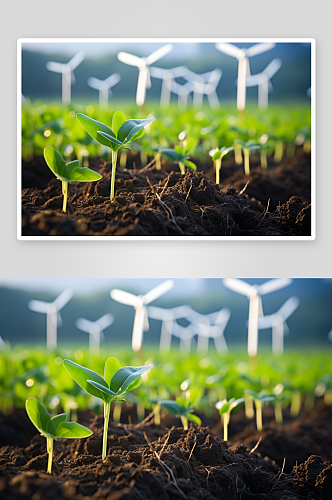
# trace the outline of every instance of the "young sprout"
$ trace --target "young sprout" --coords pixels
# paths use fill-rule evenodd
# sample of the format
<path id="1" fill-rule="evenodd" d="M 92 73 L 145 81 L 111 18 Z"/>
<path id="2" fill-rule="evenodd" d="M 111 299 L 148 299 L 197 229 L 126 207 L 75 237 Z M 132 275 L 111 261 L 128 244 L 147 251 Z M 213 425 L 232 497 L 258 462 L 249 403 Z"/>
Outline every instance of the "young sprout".
<path id="1" fill-rule="evenodd" d="M 262 391 L 259 393 L 249 389 L 245 389 L 244 393 L 249 395 L 254 401 L 256 410 L 256 426 L 258 431 L 262 431 L 263 426 L 262 423 L 262 403 L 265 402 L 270 401 L 274 401 L 276 398 L 276 396 L 267 394 L 266 391 Z"/>
<path id="2" fill-rule="evenodd" d="M 223 157 L 227 155 L 229 153 L 234 150 L 234 147 L 228 147 L 230 148 L 222 147 L 221 149 L 217 148 L 210 151 L 209 150 L 209 155 L 211 156 L 214 163 L 215 168 L 216 172 L 216 184 L 220 184 L 220 173 L 221 165 Z"/>
<path id="3" fill-rule="evenodd" d="M 270 147 L 274 145 L 274 142 L 269 140 L 269 136 L 267 134 L 263 134 L 260 138 L 259 141 L 261 148 L 260 156 L 261 162 L 261 166 L 263 170 L 267 170 L 268 166 L 267 157 L 267 152 Z"/>
<path id="4" fill-rule="evenodd" d="M 129 149 L 128 144 L 142 137 L 145 132 L 145 127 L 154 120 L 154 118 L 140 119 L 127 119 L 124 113 L 120 111 L 114 113 L 112 121 L 112 130 L 107 125 L 92 119 L 85 115 L 80 113 L 76 115 L 77 119 L 89 135 L 99 143 L 111 149 L 112 151 L 112 169 L 111 180 L 110 199 L 113 201 L 115 189 L 115 176 L 118 150 Z"/>
<path id="5" fill-rule="evenodd" d="M 63 363 L 65 367 L 74 380 L 87 392 L 93 396 L 101 399 L 104 403 L 104 427 L 102 453 L 102 459 L 105 460 L 107 449 L 107 440 L 108 424 L 109 420 L 111 403 L 114 401 L 125 401 L 121 396 L 125 393 L 139 387 L 142 382 L 142 375 L 153 367 L 152 365 L 139 367 L 125 366 L 121 368 L 120 362 L 115 358 L 111 357 L 106 360 L 104 368 L 104 379 L 97 373 L 87 368 L 81 366 L 72 361 L 65 359 Z"/>
<path id="6" fill-rule="evenodd" d="M 63 207 L 62 211 L 66 212 L 68 189 L 68 184 L 75 181 L 82 182 L 95 181 L 100 180 L 102 176 L 96 172 L 86 167 L 79 167 L 80 161 L 76 160 L 72 161 L 67 164 L 58 151 L 52 147 L 49 146 L 44 149 L 44 157 L 47 164 L 50 169 L 59 180 L 62 181 Z"/>
<path id="7" fill-rule="evenodd" d="M 197 425 L 201 425 L 201 420 L 198 416 L 193 414 L 194 408 L 193 409 L 194 401 L 197 397 L 196 391 L 192 391 L 190 395 L 188 390 L 186 398 L 182 397 L 177 397 L 175 401 L 171 400 L 160 400 L 159 404 L 163 407 L 170 413 L 175 416 L 181 418 L 181 420 L 184 430 L 188 430 L 188 420 L 193 422 Z"/>
<path id="8" fill-rule="evenodd" d="M 219 413 L 222 417 L 223 421 L 224 435 L 224 441 L 228 441 L 228 427 L 230 418 L 230 414 L 232 410 L 238 406 L 240 404 L 244 402 L 244 398 L 234 399 L 236 398 L 232 398 L 228 401 L 225 399 L 216 403 L 216 407 L 219 411 Z"/>
<path id="9" fill-rule="evenodd" d="M 64 413 L 54 416 L 53 419 L 44 406 L 35 398 L 30 398 L 26 400 L 26 411 L 31 421 L 39 431 L 41 435 L 45 437 L 47 441 L 48 460 L 47 473 L 51 474 L 53 453 L 53 440 L 56 440 L 60 438 L 81 438 L 90 436 L 93 432 L 91 430 L 75 422 L 67 422 L 67 414 Z"/>
<path id="10" fill-rule="evenodd" d="M 185 165 L 195 171 L 196 170 L 196 166 L 193 162 L 189 160 L 190 155 L 190 151 L 193 149 L 195 142 L 194 140 L 184 140 L 182 145 L 175 146 L 175 149 L 162 148 L 159 150 L 161 154 L 163 154 L 170 160 L 179 165 L 180 171 L 182 175 L 185 175 Z"/>
<path id="11" fill-rule="evenodd" d="M 260 149 L 262 145 L 255 143 L 251 140 L 245 143 L 245 142 L 239 139 L 235 139 L 233 144 L 237 144 L 242 148 L 244 156 L 244 165 L 245 175 L 250 175 L 250 171 L 249 160 L 250 152 L 251 150 Z"/>

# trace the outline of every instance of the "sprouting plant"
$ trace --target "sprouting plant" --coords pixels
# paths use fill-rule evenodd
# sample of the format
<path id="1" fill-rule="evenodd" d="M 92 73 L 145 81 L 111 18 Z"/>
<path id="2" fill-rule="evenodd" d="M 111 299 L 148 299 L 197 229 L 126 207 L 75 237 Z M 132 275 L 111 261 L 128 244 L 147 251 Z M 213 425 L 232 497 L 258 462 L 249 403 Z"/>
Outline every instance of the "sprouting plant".
<path id="1" fill-rule="evenodd" d="M 221 149 L 217 148 L 210 151 L 209 154 L 212 158 L 212 160 L 214 163 L 215 168 L 216 172 L 216 184 L 219 184 L 220 180 L 220 172 L 222 161 L 223 158 L 229 153 L 234 150 L 234 147 L 228 147 L 230 148 L 222 147 Z"/>
<path id="2" fill-rule="evenodd" d="M 189 141 L 184 140 L 182 145 L 175 146 L 174 149 L 162 148 L 158 151 L 163 154 L 170 160 L 179 165 L 180 171 L 182 175 L 185 175 L 185 165 L 193 170 L 196 170 L 196 166 L 193 162 L 189 160 L 191 150 L 192 150 L 194 145 L 194 141 L 188 140 Z"/>
<path id="3" fill-rule="evenodd" d="M 44 406 L 35 398 L 30 398 L 26 400 L 26 411 L 31 421 L 39 431 L 41 435 L 45 437 L 47 441 L 48 460 L 47 473 L 51 474 L 53 453 L 53 440 L 56 440 L 60 438 L 81 438 L 90 436 L 93 432 L 91 430 L 75 422 L 67 422 L 67 414 L 64 413 L 54 416 L 53 419 Z"/>
<path id="4" fill-rule="evenodd" d="M 236 398 L 232 398 L 229 400 L 225 399 L 216 403 L 216 408 L 218 409 L 223 421 L 224 437 L 224 441 L 228 441 L 228 427 L 230 418 L 230 414 L 232 410 L 236 408 L 239 405 L 244 402 L 244 398 L 234 399 Z"/>
<path id="5" fill-rule="evenodd" d="M 263 402 L 272 401 L 276 399 L 276 395 L 271 395 L 269 394 L 265 391 L 264 390 L 258 393 L 254 391 L 249 389 L 244 389 L 244 393 L 249 395 L 253 400 L 255 404 L 256 412 L 256 426 L 258 431 L 262 431 L 263 426 L 262 423 L 262 406 Z"/>
<path id="6" fill-rule="evenodd" d="M 259 142 L 261 146 L 260 156 L 261 162 L 261 166 L 263 170 L 267 170 L 268 166 L 267 159 L 267 153 L 268 149 L 274 145 L 274 141 L 269 140 L 269 136 L 266 134 L 264 134 L 260 137 Z"/>
<path id="7" fill-rule="evenodd" d="M 233 144 L 236 144 L 240 146 L 243 151 L 244 157 L 244 167 L 245 175 L 250 175 L 250 168 L 249 161 L 250 151 L 261 148 L 261 145 L 253 142 L 252 140 L 245 142 L 239 139 L 235 139 Z"/>
<path id="8" fill-rule="evenodd" d="M 50 145 L 44 149 L 44 157 L 47 164 L 50 169 L 59 180 L 62 181 L 63 205 L 63 212 L 66 212 L 68 189 L 68 184 L 75 181 L 82 182 L 95 181 L 101 179 L 102 176 L 96 172 L 86 167 L 79 167 L 80 161 L 76 160 L 66 163 L 58 151 L 52 147 Z"/>
<path id="9" fill-rule="evenodd" d="M 190 394 L 188 390 L 186 398 L 182 397 L 178 397 L 174 400 L 159 400 L 159 404 L 163 407 L 170 413 L 175 416 L 181 418 L 181 420 L 184 430 L 188 430 L 188 419 L 197 425 L 201 425 L 201 420 L 198 416 L 193 414 L 194 408 L 193 409 L 195 399 L 197 395 L 195 391 L 192 391 Z"/>
<path id="10" fill-rule="evenodd" d="M 111 149 L 112 151 L 112 169 L 111 180 L 110 199 L 113 201 L 115 189 L 115 176 L 118 150 L 129 149 L 128 144 L 133 141 L 135 141 L 143 136 L 145 132 L 145 127 L 154 120 L 154 118 L 140 119 L 127 119 L 124 113 L 120 111 L 114 113 L 112 121 L 112 130 L 106 125 L 80 113 L 76 115 L 77 119 L 89 135 L 99 143 Z"/>
<path id="11" fill-rule="evenodd" d="M 103 436 L 102 459 L 106 459 L 108 425 L 110 413 L 110 406 L 113 401 L 126 401 L 119 397 L 123 394 L 139 387 L 142 381 L 142 374 L 152 368 L 153 365 L 137 367 L 127 366 L 121 367 L 120 363 L 115 357 L 111 357 L 106 360 L 104 368 L 104 379 L 97 373 L 89 369 L 79 365 L 72 361 L 65 359 L 63 363 L 65 367 L 74 380 L 87 392 L 93 396 L 101 399 L 104 403 L 104 431 Z"/>

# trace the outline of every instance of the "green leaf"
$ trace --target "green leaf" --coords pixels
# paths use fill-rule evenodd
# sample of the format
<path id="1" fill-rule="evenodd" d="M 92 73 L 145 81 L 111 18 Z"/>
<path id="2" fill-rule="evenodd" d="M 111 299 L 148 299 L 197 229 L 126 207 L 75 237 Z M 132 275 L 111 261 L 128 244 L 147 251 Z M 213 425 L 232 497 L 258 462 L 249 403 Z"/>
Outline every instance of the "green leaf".
<path id="1" fill-rule="evenodd" d="M 124 123 L 123 123 L 118 132 L 117 137 L 121 142 L 126 142 L 126 143 L 130 142 L 137 133 L 143 128 L 154 120 L 154 118 L 148 118 L 146 119 L 132 119 L 128 120 Z"/>
<path id="2" fill-rule="evenodd" d="M 135 141 L 139 139 L 145 135 L 145 128 L 143 128 L 132 137 L 131 141 Z"/>
<path id="3" fill-rule="evenodd" d="M 230 411 L 231 411 L 235 408 L 240 404 L 244 402 L 244 398 L 240 398 L 232 401 L 230 401 Z"/>
<path id="4" fill-rule="evenodd" d="M 247 146 L 247 149 L 252 150 L 257 149 L 261 149 L 262 146 L 257 144 L 254 144 Z"/>
<path id="5" fill-rule="evenodd" d="M 96 388 L 98 389 L 109 396 L 113 397 L 112 398 L 116 396 L 116 393 L 115 393 L 107 387 L 99 383 L 92 380 L 88 380 L 88 382 Z M 109 399 L 108 397 L 108 401 L 109 403 Z"/>
<path id="6" fill-rule="evenodd" d="M 274 396 L 265 396 L 258 398 L 263 402 L 269 401 L 273 401 L 277 398 Z"/>
<path id="7" fill-rule="evenodd" d="M 48 431 L 48 425 L 51 419 L 51 416 L 43 405 L 35 398 L 29 398 L 26 402 L 26 410 L 29 417 L 31 421 L 38 430 L 46 432 Z"/>
<path id="8" fill-rule="evenodd" d="M 106 360 L 104 368 L 104 378 L 109 387 L 110 387 L 111 383 L 111 381 L 116 372 L 121 368 L 121 364 L 115 357 L 111 357 Z"/>
<path id="9" fill-rule="evenodd" d="M 112 129 L 115 135 L 115 137 L 117 137 L 119 129 L 127 120 L 126 116 L 123 112 L 119 111 L 118 111 L 114 113 L 112 121 Z"/>
<path id="10" fill-rule="evenodd" d="M 70 162 L 66 165 L 66 166 L 68 170 L 69 174 L 70 174 L 70 173 L 75 167 L 79 167 L 80 163 L 80 161 L 78 160 L 74 160 Z"/>
<path id="11" fill-rule="evenodd" d="M 98 135 L 98 130 L 106 133 L 115 138 L 115 135 L 111 129 L 106 125 L 102 123 L 92 119 L 83 114 L 79 113 L 76 116 L 78 121 L 83 127 L 88 134 L 99 143 L 110 148 L 109 141 L 100 135 Z"/>
<path id="12" fill-rule="evenodd" d="M 235 149 L 233 148 L 235 147 L 228 147 L 230 148 L 223 147 L 221 150 L 222 158 Z"/>
<path id="13" fill-rule="evenodd" d="M 178 145 L 174 147 L 174 151 L 177 153 L 179 158 L 183 158 L 185 156 L 184 149 L 181 145 Z"/>
<path id="14" fill-rule="evenodd" d="M 91 435 L 92 431 L 89 429 L 81 425 L 76 422 L 61 422 L 56 429 L 56 438 L 78 438 L 87 437 Z"/>
<path id="15" fill-rule="evenodd" d="M 51 421 L 54 426 L 55 430 L 56 429 L 58 425 L 62 422 L 66 422 L 67 420 L 67 414 L 65 413 L 61 413 L 63 414 L 60 414 L 51 418 Z"/>
<path id="16" fill-rule="evenodd" d="M 159 403 L 162 406 L 170 413 L 174 415 L 181 413 L 181 410 L 179 406 L 175 401 L 169 400 L 160 400 Z"/>
<path id="17" fill-rule="evenodd" d="M 193 162 L 188 160 L 184 160 L 184 162 L 183 163 L 188 167 L 195 171 L 196 171 L 196 166 Z"/>
<path id="18" fill-rule="evenodd" d="M 197 425 L 200 426 L 201 424 L 201 419 L 196 415 L 189 413 L 186 416 L 188 419 L 189 420 L 193 422 Z"/>
<path id="19" fill-rule="evenodd" d="M 130 384 L 130 386 L 128 387 L 126 392 L 129 392 L 137 388 L 141 385 L 143 380 L 141 376 L 140 377 Z"/>
<path id="20" fill-rule="evenodd" d="M 60 176 L 66 180 L 68 180 L 69 172 L 66 166 L 66 162 L 54 147 L 49 146 L 44 149 L 44 157 L 46 162 L 48 166 L 55 176 Z"/>
<path id="21" fill-rule="evenodd" d="M 169 149 L 161 148 L 159 151 L 166 156 L 169 160 L 174 161 L 179 161 L 179 156 L 175 150 L 171 149 Z"/>
<path id="22" fill-rule="evenodd" d="M 81 387 L 87 392 L 93 396 L 97 397 L 103 400 L 107 399 L 102 391 L 93 386 L 88 380 L 92 380 L 98 383 L 107 388 L 107 384 L 101 376 L 95 372 L 79 365 L 70 360 L 64 359 L 63 363 L 68 372 L 77 383 Z"/>
<path id="23" fill-rule="evenodd" d="M 102 176 L 98 173 L 86 167 L 76 167 L 70 172 L 70 176 L 69 180 L 72 182 L 77 181 L 81 182 L 96 181 L 102 178 Z"/>
<path id="24" fill-rule="evenodd" d="M 240 145 L 242 148 L 246 148 L 247 147 L 245 142 L 239 139 L 234 139 L 233 143 L 234 141 L 234 143 Z"/>
<path id="25" fill-rule="evenodd" d="M 196 146 L 197 140 L 193 138 L 189 138 L 191 139 L 188 139 L 185 146 L 186 154 L 189 153 L 190 153 L 194 150 Z"/>
<path id="26" fill-rule="evenodd" d="M 244 392 L 244 393 L 249 395 L 254 399 L 259 399 L 259 395 L 254 391 L 249 389 L 245 389 Z"/>
<path id="27" fill-rule="evenodd" d="M 229 402 L 225 402 L 220 408 L 219 410 L 219 414 L 222 415 L 228 412 L 228 411 L 230 407 L 230 406 Z"/>
<path id="28" fill-rule="evenodd" d="M 214 162 L 220 158 L 221 156 L 221 151 L 219 150 L 217 150 L 212 157 L 212 161 Z"/>
<path id="29" fill-rule="evenodd" d="M 117 393 L 121 390 L 120 395 L 128 390 L 130 385 L 144 373 L 152 368 L 152 364 L 147 366 L 135 367 L 128 366 L 120 368 L 113 377 L 110 386 L 111 390 Z"/>
<path id="30" fill-rule="evenodd" d="M 109 134 L 106 133 L 102 131 L 98 131 L 97 134 L 99 136 L 101 136 L 112 143 L 116 143 L 114 144 L 122 146 L 124 144 L 117 139 Z M 114 148 L 113 144 L 112 145 L 108 144 L 108 147 L 111 147 L 113 150 Z"/>

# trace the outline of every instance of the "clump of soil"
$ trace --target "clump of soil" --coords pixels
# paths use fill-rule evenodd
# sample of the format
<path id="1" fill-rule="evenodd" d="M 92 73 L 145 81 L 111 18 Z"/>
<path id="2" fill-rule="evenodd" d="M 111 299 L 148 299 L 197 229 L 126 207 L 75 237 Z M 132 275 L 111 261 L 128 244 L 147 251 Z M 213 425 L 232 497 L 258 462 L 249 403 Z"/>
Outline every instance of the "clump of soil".
<path id="1" fill-rule="evenodd" d="M 54 443 L 53 475 L 46 474 L 47 459 L 45 438 L 35 433 L 29 444 L 25 442 L 20 445 L 5 445 L 0 448 L 0 497 L 12 500 L 47 500 L 51 499 L 112 500 L 170 499 L 207 500 L 248 500 L 254 497 L 269 500 L 292 500 L 303 498 L 314 500 L 330 500 L 332 483 L 332 463 L 315 454 L 310 454 L 303 463 L 299 462 L 288 474 L 274 461 L 258 452 L 262 444 L 254 451 L 243 444 L 226 443 L 218 436 L 211 434 L 209 428 L 192 425 L 187 432 L 176 426 L 169 428 L 149 422 L 137 424 L 115 424 L 110 422 L 108 436 L 108 453 L 105 461 L 101 460 L 103 421 L 101 416 L 90 417 L 85 414 L 82 424 L 88 424 L 94 433 L 87 439 L 63 439 Z M 26 416 L 21 415 L 28 432 L 36 432 Z M 6 420 L 6 427 L 17 427 L 17 419 Z M 315 442 L 314 427 L 306 429 Z M 288 434 L 286 429 L 281 438 Z"/>
<path id="2" fill-rule="evenodd" d="M 229 171 L 231 177 L 223 179 L 221 185 L 215 185 L 205 164 L 201 170 L 207 170 L 206 176 L 202 171 L 194 172 L 188 169 L 185 176 L 173 171 L 156 170 L 154 166 L 137 170 L 117 168 L 115 187 L 116 195 L 112 203 L 109 198 L 111 164 L 101 159 L 92 159 L 90 167 L 99 172 L 103 177 L 100 181 L 88 183 L 74 183 L 69 186 L 67 214 L 62 213 L 62 203 L 61 182 L 53 178 L 42 157 L 36 157 L 30 162 L 23 162 L 22 179 L 22 235 L 27 236 L 233 236 L 307 236 L 311 235 L 310 194 L 310 161 L 290 166 L 285 163 L 263 172 L 260 167 L 252 169 L 249 178 L 241 173 L 243 169 L 238 167 L 235 172 L 226 166 L 221 172 Z"/>

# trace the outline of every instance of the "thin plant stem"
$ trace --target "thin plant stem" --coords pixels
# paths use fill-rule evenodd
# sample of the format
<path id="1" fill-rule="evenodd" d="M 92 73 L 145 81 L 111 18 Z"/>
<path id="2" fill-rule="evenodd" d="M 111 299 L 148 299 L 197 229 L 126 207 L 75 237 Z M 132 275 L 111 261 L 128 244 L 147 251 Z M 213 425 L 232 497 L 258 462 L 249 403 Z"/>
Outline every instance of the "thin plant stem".
<path id="1" fill-rule="evenodd" d="M 112 165 L 111 182 L 110 199 L 112 200 L 114 199 L 115 187 L 115 174 L 116 170 L 117 156 L 118 152 L 112 150 Z"/>
<path id="2" fill-rule="evenodd" d="M 184 430 L 188 430 L 188 418 L 184 416 L 181 416 L 181 420 L 183 427 Z"/>
<path id="3" fill-rule="evenodd" d="M 223 414 L 223 425 L 224 437 L 224 441 L 227 441 L 228 439 L 228 428 L 229 416 L 227 412 Z"/>
<path id="4" fill-rule="evenodd" d="M 253 405 L 253 401 L 250 396 L 246 394 L 245 397 L 245 410 L 246 418 L 249 419 L 253 418 L 254 414 Z"/>
<path id="5" fill-rule="evenodd" d="M 109 403 L 104 403 L 104 425 L 103 440 L 102 455 L 102 459 L 105 460 L 107 451 L 107 443 L 108 427 L 110 412 L 110 408 L 111 404 Z"/>
<path id="6" fill-rule="evenodd" d="M 179 161 L 179 166 L 181 174 L 184 175 L 185 175 L 185 167 L 184 163 L 180 162 Z"/>
<path id="7" fill-rule="evenodd" d="M 276 401 L 275 406 L 275 420 L 278 425 L 282 425 L 283 423 L 282 405 L 282 402 L 280 401 Z"/>
<path id="8" fill-rule="evenodd" d="M 47 437 L 46 440 L 47 440 L 47 444 L 48 460 L 47 473 L 51 474 L 52 465 L 53 449 L 53 438 L 49 437 Z"/>
<path id="9" fill-rule="evenodd" d="M 236 164 L 242 164 L 243 160 L 242 158 L 241 147 L 240 145 L 235 143 L 234 146 L 234 150 L 235 160 Z"/>
<path id="10" fill-rule="evenodd" d="M 257 429 L 258 431 L 262 431 L 262 426 L 263 428 L 262 421 L 262 403 L 258 398 L 256 401 L 255 399 L 256 413 L 256 423 Z"/>
<path id="11" fill-rule="evenodd" d="M 160 406 L 161 405 L 157 404 L 154 409 L 154 421 L 156 425 L 160 425 L 161 421 L 160 416 Z"/>
<path id="12" fill-rule="evenodd" d="M 220 176 L 221 162 L 221 158 L 215 161 L 216 175 L 216 184 L 219 184 L 220 182 Z"/>
<path id="13" fill-rule="evenodd" d="M 260 155 L 261 161 L 261 165 L 262 169 L 267 170 L 268 165 L 267 162 L 267 157 L 266 150 L 262 149 Z"/>
<path id="14" fill-rule="evenodd" d="M 301 408 L 301 392 L 297 390 L 296 390 L 292 392 L 291 405 L 290 412 L 292 417 L 296 417 L 299 413 Z"/>
<path id="15" fill-rule="evenodd" d="M 275 163 L 280 163 L 282 159 L 283 155 L 283 141 L 281 140 L 277 140 L 275 143 L 275 150 L 274 159 Z"/>
<path id="16" fill-rule="evenodd" d="M 243 149 L 244 155 L 244 167 L 245 175 L 250 175 L 249 157 L 249 149 L 245 148 Z"/>
<path id="17" fill-rule="evenodd" d="M 158 152 L 155 157 L 156 165 L 156 170 L 160 170 L 161 168 L 161 154 L 162 153 Z"/>
<path id="18" fill-rule="evenodd" d="M 62 211 L 65 212 L 66 212 L 67 201 L 68 187 L 68 182 L 66 181 L 62 181 L 62 185 L 63 203 L 63 207 Z"/>

